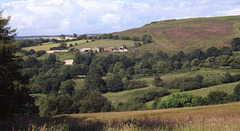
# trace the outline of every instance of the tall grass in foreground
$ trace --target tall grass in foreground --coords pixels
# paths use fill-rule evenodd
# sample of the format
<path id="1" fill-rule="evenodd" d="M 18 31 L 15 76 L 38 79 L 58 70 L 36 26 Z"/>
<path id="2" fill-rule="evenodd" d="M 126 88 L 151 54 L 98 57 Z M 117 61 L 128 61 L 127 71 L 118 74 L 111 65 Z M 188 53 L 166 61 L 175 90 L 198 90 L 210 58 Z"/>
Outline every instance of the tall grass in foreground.
<path id="1" fill-rule="evenodd" d="M 19 128 L 19 129 L 32 130 L 53 130 L 88 131 L 116 131 L 130 131 L 147 130 L 159 131 L 163 130 L 184 131 L 235 131 L 240 130 L 240 102 L 233 103 L 218 105 L 186 108 L 172 109 L 158 110 L 142 111 L 120 112 L 97 113 L 79 114 L 68 114 L 41 118 L 29 120 L 32 124 L 27 126 L 26 128 Z M 21 121 L 17 123 L 22 125 Z M 14 128 L 18 129 L 17 127 Z"/>

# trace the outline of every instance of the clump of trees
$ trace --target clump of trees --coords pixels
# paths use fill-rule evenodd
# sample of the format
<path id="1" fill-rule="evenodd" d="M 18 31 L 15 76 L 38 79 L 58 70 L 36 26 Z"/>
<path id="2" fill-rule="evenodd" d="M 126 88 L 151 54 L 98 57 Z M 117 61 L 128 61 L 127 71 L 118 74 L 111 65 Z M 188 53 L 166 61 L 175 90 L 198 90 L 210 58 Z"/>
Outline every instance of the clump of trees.
<path id="1" fill-rule="evenodd" d="M 226 92 L 222 91 L 211 91 L 207 96 L 207 97 L 196 96 L 188 94 L 183 93 L 181 94 L 178 93 L 170 95 L 167 100 L 159 101 L 157 101 L 157 104 L 156 109 L 174 108 L 187 107 L 199 106 L 206 105 L 221 104 L 236 101 L 236 96 L 227 94 Z"/>
<path id="2" fill-rule="evenodd" d="M 41 45 L 44 43 L 50 42 L 50 40 L 48 39 L 38 38 L 40 39 L 33 39 L 35 40 L 28 39 L 22 40 L 17 42 L 18 48 L 20 49 L 26 47 L 36 46 Z"/>
<path id="3" fill-rule="evenodd" d="M 108 112 L 114 110 L 114 109 L 112 106 L 110 101 L 109 101 L 98 92 L 94 92 L 90 93 L 90 94 L 85 91 L 83 91 L 83 92 L 79 94 L 76 92 L 72 98 L 69 94 L 61 95 L 56 95 L 52 94 L 46 97 L 41 98 L 40 103 L 39 109 L 40 111 L 40 116 L 46 116 L 51 115 L 62 114 L 80 113 L 85 113 L 104 112 Z M 83 94 L 83 93 L 87 93 L 88 94 Z"/>

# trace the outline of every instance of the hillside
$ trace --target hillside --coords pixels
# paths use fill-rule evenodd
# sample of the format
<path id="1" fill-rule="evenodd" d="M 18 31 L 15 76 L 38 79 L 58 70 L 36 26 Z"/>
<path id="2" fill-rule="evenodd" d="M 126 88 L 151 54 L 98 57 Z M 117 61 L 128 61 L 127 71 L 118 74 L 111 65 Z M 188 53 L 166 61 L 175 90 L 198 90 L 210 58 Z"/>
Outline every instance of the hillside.
<path id="1" fill-rule="evenodd" d="M 112 102 L 112 104 L 116 107 L 118 103 L 123 102 L 123 103 L 129 101 L 133 100 L 134 98 L 143 96 L 148 93 L 151 92 L 155 92 L 159 90 L 163 89 L 163 87 L 156 87 L 152 85 L 155 76 L 141 76 L 137 75 L 136 74 L 135 79 L 148 81 L 147 82 L 148 87 L 137 89 L 121 91 L 122 92 L 114 92 L 116 93 L 111 92 L 104 94 L 105 97 Z M 237 74 L 240 70 L 238 69 L 226 69 L 222 68 L 216 69 L 205 68 L 201 68 L 200 70 L 191 71 L 175 72 L 163 74 L 161 74 L 161 77 L 165 83 L 172 80 L 176 79 L 181 78 L 193 77 L 197 75 L 201 75 L 206 78 L 205 79 L 205 80 L 214 81 L 220 81 L 221 77 L 225 74 L 227 73 L 231 73 L 232 75 Z M 236 82 L 230 83 L 216 85 L 194 90 L 181 92 L 181 93 L 185 93 L 195 95 L 199 95 L 204 97 L 208 95 L 210 91 L 217 91 L 217 90 L 226 92 L 229 94 L 233 94 L 234 89 L 239 82 L 240 81 Z M 179 89 L 168 89 L 168 91 L 173 93 L 178 92 L 179 92 Z M 151 101 L 146 103 L 150 110 L 151 109 L 153 101 Z M 166 100 L 167 99 L 169 95 L 161 98 L 162 100 Z"/>
<path id="2" fill-rule="evenodd" d="M 142 50 L 153 51 L 161 50 L 166 51 L 173 53 L 179 51 L 179 50 L 190 51 L 196 48 L 199 48 L 205 50 L 212 46 L 219 47 L 228 46 L 232 38 L 240 36 L 240 16 L 225 16 L 223 17 L 199 18 L 194 18 L 177 20 L 173 20 L 157 21 L 147 24 L 142 27 L 128 30 L 121 32 L 116 33 L 113 35 L 135 37 L 141 37 L 146 34 L 148 34 L 152 36 L 154 43 L 142 46 L 136 49 Z"/>

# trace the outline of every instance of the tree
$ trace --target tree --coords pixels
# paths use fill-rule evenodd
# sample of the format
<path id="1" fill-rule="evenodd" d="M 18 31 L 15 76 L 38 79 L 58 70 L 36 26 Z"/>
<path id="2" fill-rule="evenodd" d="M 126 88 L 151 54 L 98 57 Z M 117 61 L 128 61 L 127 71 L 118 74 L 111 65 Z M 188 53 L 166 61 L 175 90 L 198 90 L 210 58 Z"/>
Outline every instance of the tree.
<path id="1" fill-rule="evenodd" d="M 63 34 L 61 34 L 60 37 L 62 40 L 65 39 L 66 36 Z"/>
<path id="2" fill-rule="evenodd" d="M 212 56 L 216 57 L 220 55 L 220 51 L 215 47 L 211 47 L 207 49 L 206 52 L 207 57 L 212 57 Z"/>
<path id="3" fill-rule="evenodd" d="M 147 44 L 152 42 L 152 36 L 148 35 L 144 35 L 142 38 L 143 44 Z"/>
<path id="4" fill-rule="evenodd" d="M 234 89 L 234 95 L 236 95 L 240 97 L 240 82 Z"/>
<path id="5" fill-rule="evenodd" d="M 88 96 L 84 98 L 81 102 L 81 107 L 79 108 L 80 112 L 85 113 L 102 112 L 108 112 L 114 109 L 113 108 L 111 105 L 111 102 L 106 99 L 108 98 L 103 97 L 101 93 L 97 92 L 94 92 L 92 93 Z"/>
<path id="6" fill-rule="evenodd" d="M 164 85 L 163 80 L 159 77 L 158 76 L 154 78 L 153 85 L 159 87 L 163 87 Z"/>
<path id="7" fill-rule="evenodd" d="M 106 86 L 105 88 L 106 84 L 105 81 L 101 78 L 103 77 L 98 74 L 93 74 L 91 73 L 90 75 L 89 73 L 85 79 L 84 84 L 86 88 L 87 89 L 91 91 L 95 91 L 94 90 L 101 92 L 106 92 Z"/>
<path id="8" fill-rule="evenodd" d="M 113 72 L 113 73 L 117 74 L 122 70 L 124 69 L 124 66 L 122 62 L 118 62 L 114 65 Z"/>
<path id="9" fill-rule="evenodd" d="M 221 104 L 229 102 L 233 101 L 232 100 L 231 96 L 226 93 L 227 92 L 221 91 L 211 91 L 207 96 L 208 105 L 209 104 Z"/>
<path id="10" fill-rule="evenodd" d="M 61 42 L 59 46 L 61 49 L 67 49 L 67 43 L 65 42 Z"/>
<path id="11" fill-rule="evenodd" d="M 71 113 L 71 108 L 70 108 L 73 103 L 73 101 L 71 97 L 69 96 L 71 95 L 58 95 L 60 96 L 53 95 L 49 95 L 49 96 L 41 98 L 40 100 L 40 104 L 39 108 L 40 112 L 39 111 L 40 116 L 44 116 L 60 114 L 67 114 Z"/>
<path id="12" fill-rule="evenodd" d="M 168 55 L 162 51 L 158 51 L 156 54 L 155 59 L 159 61 L 160 60 L 164 60 L 168 59 Z"/>
<path id="13" fill-rule="evenodd" d="M 80 52 L 77 52 L 74 57 L 74 61 L 73 59 L 74 62 L 72 63 L 76 64 L 80 64 L 84 62 L 86 58 L 85 59 L 85 55 L 84 57 Z"/>
<path id="14" fill-rule="evenodd" d="M 134 45 L 136 47 L 142 46 L 141 45 L 141 43 L 140 42 L 136 42 L 135 40 Z"/>
<path id="15" fill-rule="evenodd" d="M 231 47 L 233 51 L 239 51 L 240 49 L 240 38 L 238 37 L 234 38 L 233 38 L 231 42 Z"/>
<path id="16" fill-rule="evenodd" d="M 191 61 L 191 65 L 192 67 L 196 67 L 199 66 L 200 62 L 198 58 L 196 58 Z"/>
<path id="17" fill-rule="evenodd" d="M 38 64 L 38 60 L 34 57 L 28 57 L 24 62 L 24 67 L 27 68 L 32 68 L 36 65 Z"/>
<path id="18" fill-rule="evenodd" d="M 10 17 L 6 18 L 2 18 L 2 12 L 0 12 L 0 106 L 0 120 L 4 120 L 8 118 L 10 118 L 15 115 L 23 116 L 26 115 L 31 115 L 31 112 L 35 110 L 34 102 L 33 98 L 29 96 L 30 92 L 28 88 L 25 84 L 27 84 L 26 82 L 26 78 L 21 76 L 20 72 L 17 71 L 20 70 L 20 65 L 18 64 L 21 59 L 17 56 L 15 55 L 16 51 L 16 46 L 12 43 L 10 42 L 12 41 L 15 34 L 15 30 L 13 30 L 9 27 L 7 26 L 10 19 Z"/>
<path id="19" fill-rule="evenodd" d="M 230 55 L 230 57 L 233 53 L 232 54 L 232 49 L 229 47 L 224 47 L 220 49 L 220 54 L 223 55 Z"/>
<path id="20" fill-rule="evenodd" d="M 48 65 L 55 64 L 56 60 L 56 55 L 52 54 L 50 54 L 48 58 L 45 60 L 45 64 Z"/>
<path id="21" fill-rule="evenodd" d="M 185 53 L 183 51 L 179 51 L 176 56 L 177 56 L 177 59 L 180 60 L 184 59 L 185 57 Z"/>
<path id="22" fill-rule="evenodd" d="M 228 83 L 233 81 L 233 78 L 231 74 L 227 73 L 223 76 L 222 81 L 224 83 Z"/>
<path id="23" fill-rule="evenodd" d="M 74 81 L 72 80 L 66 80 L 68 81 L 64 81 L 62 82 L 60 87 L 59 88 L 61 94 L 70 94 L 72 97 L 72 95 L 74 91 L 74 86 L 76 85 Z"/>
<path id="24" fill-rule="evenodd" d="M 108 74 L 107 77 L 106 84 L 107 82 L 106 86 L 107 90 L 111 92 L 113 92 L 122 91 L 123 89 L 123 85 L 124 87 L 122 80 L 120 76 L 116 74 Z"/>
<path id="25" fill-rule="evenodd" d="M 206 58 L 205 54 L 199 49 L 195 49 L 191 52 L 190 56 L 191 54 L 191 59 L 190 57 L 191 60 L 195 58 L 199 58 L 197 59 L 202 60 Z"/>
<path id="26" fill-rule="evenodd" d="M 75 33 L 73 33 L 73 37 L 76 38 L 77 38 L 78 35 Z"/>

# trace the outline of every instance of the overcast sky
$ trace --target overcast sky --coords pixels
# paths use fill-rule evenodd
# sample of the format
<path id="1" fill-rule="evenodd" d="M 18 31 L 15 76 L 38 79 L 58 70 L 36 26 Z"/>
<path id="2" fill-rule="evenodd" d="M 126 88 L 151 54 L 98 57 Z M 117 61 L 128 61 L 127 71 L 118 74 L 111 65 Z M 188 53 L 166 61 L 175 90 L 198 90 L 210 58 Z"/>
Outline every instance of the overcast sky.
<path id="1" fill-rule="evenodd" d="M 143 25 L 157 20 L 176 19 L 203 17 L 223 16 L 232 15 L 240 15 L 240 0 L 0 0 L 0 10 L 4 10 L 4 16 L 11 16 L 10 26 L 13 28 L 17 28 L 18 36 L 33 35 L 48 35 L 71 34 L 75 33 L 79 34 L 90 33 L 110 33 L 143 26 Z"/>

